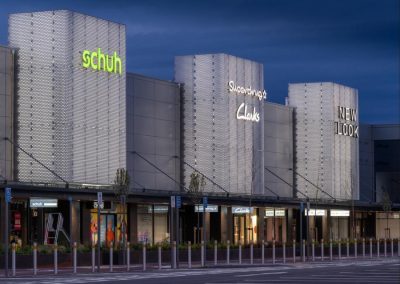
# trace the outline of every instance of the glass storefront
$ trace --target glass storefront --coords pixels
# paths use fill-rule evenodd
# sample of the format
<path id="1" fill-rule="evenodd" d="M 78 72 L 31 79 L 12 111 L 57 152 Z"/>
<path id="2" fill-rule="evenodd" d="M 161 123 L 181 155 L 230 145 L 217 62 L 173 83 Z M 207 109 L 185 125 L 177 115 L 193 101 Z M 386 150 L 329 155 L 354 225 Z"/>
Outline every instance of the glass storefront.
<path id="1" fill-rule="evenodd" d="M 127 240 L 127 215 L 120 204 L 114 204 L 110 202 L 104 202 L 104 206 L 100 213 L 100 243 L 103 245 L 110 246 L 111 242 L 112 242 L 117 246 L 121 245 L 123 240 L 123 228 L 125 225 L 125 236 Z M 90 226 L 91 242 L 97 245 L 98 239 L 98 216 L 97 209 L 95 208 L 91 210 L 90 219 Z"/>
<path id="2" fill-rule="evenodd" d="M 343 239 L 347 239 L 349 236 L 349 221 L 350 211 L 348 210 L 335 210 L 331 209 L 330 212 L 331 234 L 331 238 L 334 240 Z"/>
<path id="3" fill-rule="evenodd" d="M 286 210 L 281 208 L 266 208 L 265 211 L 264 220 L 265 232 L 265 236 L 264 236 L 266 241 L 270 241 L 275 240 L 279 242 L 286 241 Z"/>
<path id="4" fill-rule="evenodd" d="M 143 243 L 153 244 L 161 242 L 169 242 L 168 221 L 168 209 L 169 209 L 167 205 L 137 205 L 137 234 L 138 242 Z"/>
<path id="5" fill-rule="evenodd" d="M 24 230 L 26 233 L 26 227 L 25 229 L 23 225 L 26 217 L 26 202 L 21 200 L 14 200 L 10 205 L 10 213 L 9 213 L 11 223 L 10 230 L 10 235 L 9 237 L 10 243 L 14 243 L 18 246 L 21 246 L 23 242 Z"/>
<path id="6" fill-rule="evenodd" d="M 243 207 L 233 206 L 232 209 L 233 218 L 234 240 L 234 244 L 239 244 L 240 241 L 243 244 L 249 244 L 250 242 L 257 243 L 257 210 L 252 207 Z"/>

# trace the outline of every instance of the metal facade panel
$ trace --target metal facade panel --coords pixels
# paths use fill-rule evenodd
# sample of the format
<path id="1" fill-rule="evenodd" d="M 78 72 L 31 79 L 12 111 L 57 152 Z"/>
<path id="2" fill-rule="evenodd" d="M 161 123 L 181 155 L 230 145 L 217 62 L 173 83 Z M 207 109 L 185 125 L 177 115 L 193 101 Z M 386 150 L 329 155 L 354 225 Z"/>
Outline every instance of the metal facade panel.
<path id="1" fill-rule="evenodd" d="M 174 83 L 146 77 L 134 74 L 127 74 L 127 168 L 131 178 L 131 188 L 135 190 L 150 189 L 174 191 L 179 190 L 180 172 L 179 159 L 175 158 L 180 155 L 180 89 L 179 85 Z M 153 166 L 137 155 L 133 152 L 137 152 L 160 169 L 157 169 Z"/>
<path id="2" fill-rule="evenodd" d="M 295 170 L 298 174 L 294 177 L 297 189 L 311 198 L 331 199 L 328 195 L 324 194 L 299 175 L 302 175 L 335 198 L 340 199 L 359 199 L 359 183 L 358 138 L 335 134 L 335 123 L 339 121 L 338 110 L 339 106 L 357 110 L 355 124 L 358 125 L 358 97 L 357 90 L 334 83 L 307 83 L 303 84 L 289 84 L 289 105 L 295 108 L 295 151 L 296 159 Z M 299 193 L 298 197 L 302 197 Z"/>
<path id="3" fill-rule="evenodd" d="M 14 57 L 12 49 L 0 46 L 0 180 L 13 180 L 13 165 L 14 153 L 12 144 L 5 140 L 4 137 L 13 138 L 14 128 L 13 124 L 14 108 Z"/>
<path id="4" fill-rule="evenodd" d="M 9 40 L 10 46 L 18 48 L 18 103 L 17 140 L 18 144 L 67 181 L 105 184 L 112 182 L 117 168 L 126 166 L 125 107 L 125 26 L 70 11 L 60 10 L 31 13 L 12 14 L 9 18 Z M 103 53 L 112 54 L 115 50 L 121 59 L 123 71 L 121 75 L 82 68 L 82 50 L 94 51 L 101 47 Z M 57 182 L 59 180 L 21 151 L 17 151 L 18 179 L 22 181 Z"/>
<path id="5" fill-rule="evenodd" d="M 259 90 L 263 90 L 263 68 L 262 64 L 224 54 L 210 54 L 208 55 L 200 55 L 176 57 L 175 62 L 175 81 L 183 84 L 184 89 L 182 102 L 183 116 L 183 143 L 184 161 L 195 168 L 222 187 L 232 193 L 255 194 L 263 194 L 264 161 L 262 153 L 263 149 L 263 108 L 264 100 L 259 100 L 255 97 L 228 92 L 228 82 L 233 80 L 237 85 Z M 244 102 L 251 108 L 255 107 L 260 114 L 260 122 L 253 122 L 237 119 L 236 114 L 239 107 Z M 190 176 L 193 171 L 190 167 L 184 166 L 183 172 L 185 184 L 188 188 L 190 181 Z M 222 192 L 219 187 L 208 181 L 204 191 L 213 192 L 211 191 Z"/>
<path id="6" fill-rule="evenodd" d="M 281 180 L 268 171 L 265 172 L 265 187 L 269 189 L 265 189 L 265 195 L 276 197 L 277 194 L 280 197 L 293 197 L 293 187 L 287 184 L 293 185 L 293 172 L 289 169 L 293 168 L 293 109 L 290 107 L 268 103 L 264 103 L 264 159 L 265 167 L 288 183 L 286 183 Z"/>

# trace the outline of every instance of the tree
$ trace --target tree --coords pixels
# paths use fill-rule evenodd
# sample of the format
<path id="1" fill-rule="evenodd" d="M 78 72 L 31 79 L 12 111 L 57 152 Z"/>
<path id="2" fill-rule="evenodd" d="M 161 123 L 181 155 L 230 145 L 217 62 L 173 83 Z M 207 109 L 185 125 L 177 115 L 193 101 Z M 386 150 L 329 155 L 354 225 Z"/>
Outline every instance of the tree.
<path id="1" fill-rule="evenodd" d="M 201 203 L 201 199 L 206 182 L 204 177 L 205 176 L 196 171 L 192 171 L 194 172 L 190 175 L 190 180 L 189 189 L 188 193 L 194 205 Z M 200 229 L 199 225 L 200 219 L 199 214 L 199 210 L 197 210 L 197 239 L 200 240 L 200 233 L 199 229 Z"/>
<path id="2" fill-rule="evenodd" d="M 114 191 L 121 204 L 122 208 L 121 231 L 122 239 L 123 255 L 124 263 L 125 261 L 125 257 L 126 237 L 126 222 L 125 218 L 126 212 L 126 197 L 129 193 L 129 189 L 130 179 L 129 175 L 126 169 L 124 168 L 118 168 L 114 179 Z"/>
<path id="3" fill-rule="evenodd" d="M 389 233 L 387 236 L 389 239 L 390 237 L 390 233 L 389 229 L 390 230 L 388 225 L 389 213 L 391 210 L 391 206 L 392 204 L 389 193 L 387 190 L 386 191 L 382 185 L 382 207 L 384 212 L 386 212 L 387 222 L 387 227 L 384 231 Z"/>

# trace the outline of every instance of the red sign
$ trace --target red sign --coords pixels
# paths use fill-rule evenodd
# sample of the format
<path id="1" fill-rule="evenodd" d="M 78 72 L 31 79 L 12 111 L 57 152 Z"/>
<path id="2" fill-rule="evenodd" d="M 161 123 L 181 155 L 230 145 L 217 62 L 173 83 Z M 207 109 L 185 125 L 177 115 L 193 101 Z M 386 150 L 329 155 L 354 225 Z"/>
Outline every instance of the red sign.
<path id="1" fill-rule="evenodd" d="M 21 213 L 17 212 L 16 212 L 14 214 L 14 230 L 18 230 L 17 231 L 21 230 Z"/>

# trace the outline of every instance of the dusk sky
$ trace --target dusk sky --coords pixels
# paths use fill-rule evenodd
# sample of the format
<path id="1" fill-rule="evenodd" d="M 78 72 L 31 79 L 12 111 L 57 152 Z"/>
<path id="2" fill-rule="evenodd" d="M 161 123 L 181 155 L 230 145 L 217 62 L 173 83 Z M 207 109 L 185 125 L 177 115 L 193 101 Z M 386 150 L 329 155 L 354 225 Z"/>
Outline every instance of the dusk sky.
<path id="1" fill-rule="evenodd" d="M 400 57 L 400 0 L 312 0 L 216 1 L 117 1 L 51 1 L 0 1 L 0 44 L 7 45 L 8 13 L 62 9 L 68 9 L 126 24 L 127 32 L 127 71 L 168 80 L 173 80 L 174 56 L 178 55 L 216 53 L 226 53 L 264 63 L 265 88 L 268 92 L 268 100 L 274 102 L 283 104 L 288 91 L 288 83 L 331 81 L 359 89 L 359 110 L 361 123 L 400 123 L 400 86 L 399 79 Z"/>

